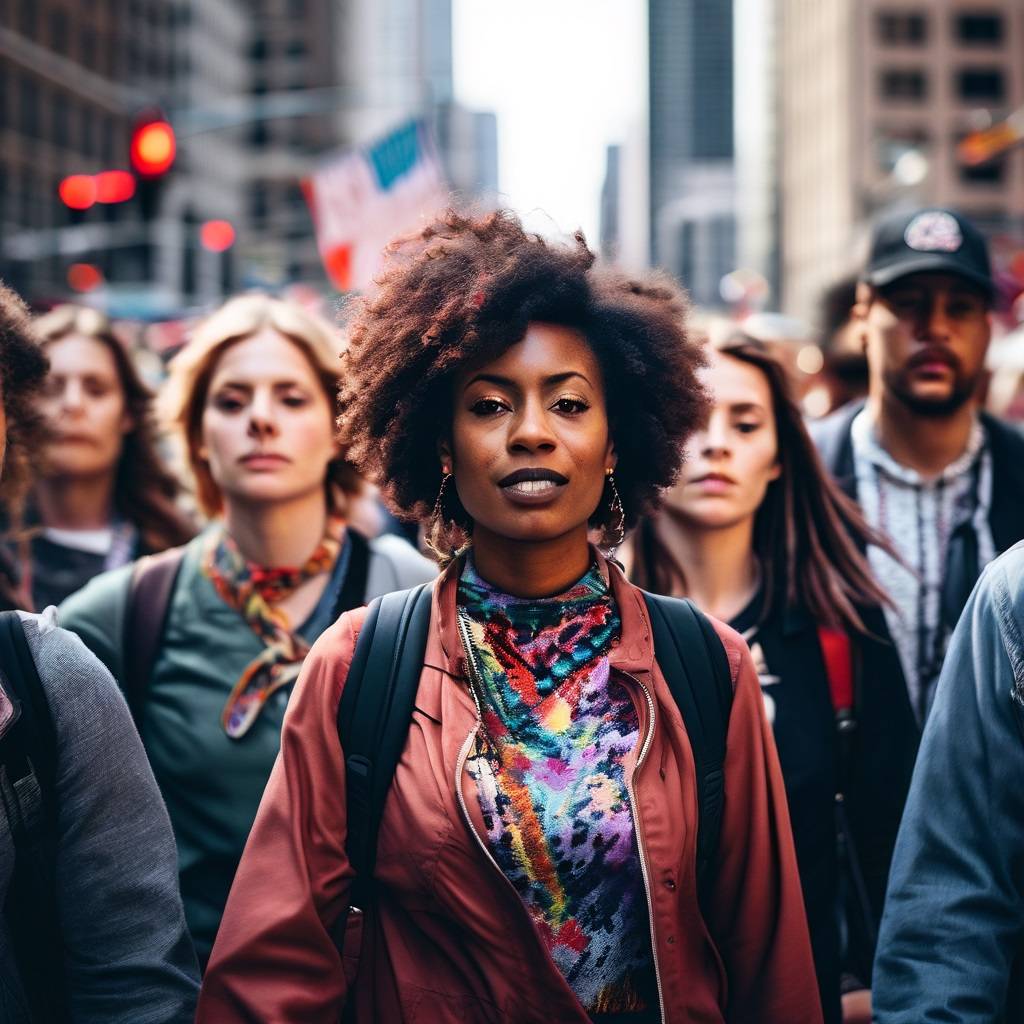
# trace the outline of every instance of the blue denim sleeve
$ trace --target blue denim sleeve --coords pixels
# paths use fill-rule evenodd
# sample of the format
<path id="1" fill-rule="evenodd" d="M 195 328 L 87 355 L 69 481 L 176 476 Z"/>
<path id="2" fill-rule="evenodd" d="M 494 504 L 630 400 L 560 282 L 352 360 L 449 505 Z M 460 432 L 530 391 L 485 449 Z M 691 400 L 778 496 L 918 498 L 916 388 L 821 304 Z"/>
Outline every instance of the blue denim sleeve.
<path id="1" fill-rule="evenodd" d="M 1002 1015 L 1011 965 L 1024 931 L 1024 903 L 1020 886 L 1024 856 L 1024 747 L 1014 692 L 1022 677 L 1021 609 L 1024 605 L 1024 550 L 1014 549 L 992 564 L 980 579 L 953 635 L 924 734 L 893 861 L 875 964 L 873 1002 L 878 1024 L 991 1024 Z"/>

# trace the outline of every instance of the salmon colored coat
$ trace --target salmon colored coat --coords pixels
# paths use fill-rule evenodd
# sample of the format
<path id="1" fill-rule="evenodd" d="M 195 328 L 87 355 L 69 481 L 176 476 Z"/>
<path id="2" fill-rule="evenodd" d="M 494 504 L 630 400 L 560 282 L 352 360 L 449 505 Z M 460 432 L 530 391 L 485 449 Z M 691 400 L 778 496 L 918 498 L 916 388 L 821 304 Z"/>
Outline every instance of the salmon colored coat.
<path id="1" fill-rule="evenodd" d="M 548 954 L 519 896 L 489 856 L 475 785 L 464 765 L 479 726 L 456 622 L 457 562 L 436 583 L 427 648 L 408 738 L 383 813 L 376 868 L 379 898 L 371 914 L 350 913 L 341 957 L 328 931 L 347 906 L 353 871 L 346 856 L 345 768 L 336 725 L 338 704 L 365 611 L 347 613 L 317 641 L 308 656 L 285 719 L 281 750 L 235 880 L 205 979 L 197 1024 L 337 1023 L 346 1005 L 355 1022 L 450 1024 L 538 1024 L 588 1022 L 588 1016 Z M 724 810 L 717 870 L 706 921 L 699 910 L 696 883 L 697 798 L 692 750 L 679 712 L 655 660 L 649 620 L 642 593 L 602 558 L 621 617 L 623 635 L 610 654 L 611 668 L 635 701 L 643 739 L 625 764 L 646 880 L 664 1022 L 818 1024 L 821 1013 L 782 780 L 752 658 L 742 638 L 721 623 L 714 623 L 728 654 L 735 692 L 727 739 Z"/>

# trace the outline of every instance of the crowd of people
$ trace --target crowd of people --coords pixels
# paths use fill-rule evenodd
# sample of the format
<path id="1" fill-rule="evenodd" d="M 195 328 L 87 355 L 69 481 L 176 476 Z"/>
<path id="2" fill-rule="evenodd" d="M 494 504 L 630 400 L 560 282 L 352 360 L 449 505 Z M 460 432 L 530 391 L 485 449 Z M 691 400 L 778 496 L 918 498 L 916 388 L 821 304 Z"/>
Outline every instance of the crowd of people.
<path id="1" fill-rule="evenodd" d="M 714 346 L 690 327 L 685 293 L 659 274 L 639 279 L 600 265 L 580 234 L 568 245 L 527 233 L 513 214 L 448 215 L 390 248 L 382 276 L 337 325 L 291 302 L 257 293 L 234 298 L 198 324 L 154 397 L 109 322 L 95 310 L 64 306 L 33 320 L 17 295 L 0 289 L 0 376 L 5 530 L 0 617 L 0 1018 L 15 1024 L 67 1021 L 148 1024 L 351 1021 L 827 1024 L 1013 1021 L 1024 1015 L 1024 803 L 1016 771 L 1024 762 L 1024 434 L 982 411 L 980 397 L 996 298 L 985 240 L 971 222 L 949 209 L 922 209 L 881 221 L 859 280 L 835 292 L 845 349 L 866 357 L 868 396 L 807 423 L 783 361 L 742 327 Z"/>

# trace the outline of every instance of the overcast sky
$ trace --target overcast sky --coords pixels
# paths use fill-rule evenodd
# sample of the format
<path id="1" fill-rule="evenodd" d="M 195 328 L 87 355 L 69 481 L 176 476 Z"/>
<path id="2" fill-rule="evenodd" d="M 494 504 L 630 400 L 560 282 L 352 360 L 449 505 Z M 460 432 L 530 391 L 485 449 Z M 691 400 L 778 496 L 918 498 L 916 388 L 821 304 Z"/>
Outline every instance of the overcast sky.
<path id="1" fill-rule="evenodd" d="M 506 203 L 526 217 L 535 230 L 570 232 L 581 225 L 594 247 L 598 241 L 600 191 L 605 169 L 605 146 L 622 140 L 630 123 L 640 120 L 646 100 L 646 0 L 453 0 L 455 97 L 471 108 L 494 111 L 498 117 L 499 181 Z"/>

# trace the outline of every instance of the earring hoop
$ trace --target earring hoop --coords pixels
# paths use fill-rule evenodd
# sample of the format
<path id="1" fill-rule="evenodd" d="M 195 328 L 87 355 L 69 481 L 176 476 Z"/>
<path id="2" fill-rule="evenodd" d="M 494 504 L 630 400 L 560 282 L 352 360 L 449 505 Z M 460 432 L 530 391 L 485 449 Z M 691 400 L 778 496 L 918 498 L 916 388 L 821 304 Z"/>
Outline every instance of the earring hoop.
<path id="1" fill-rule="evenodd" d="M 625 534 L 625 521 L 624 510 L 616 484 L 613 469 L 607 469 L 606 474 L 606 479 L 611 488 L 610 513 L 609 528 L 612 532 L 612 539 L 608 547 L 613 551 L 622 544 Z"/>

